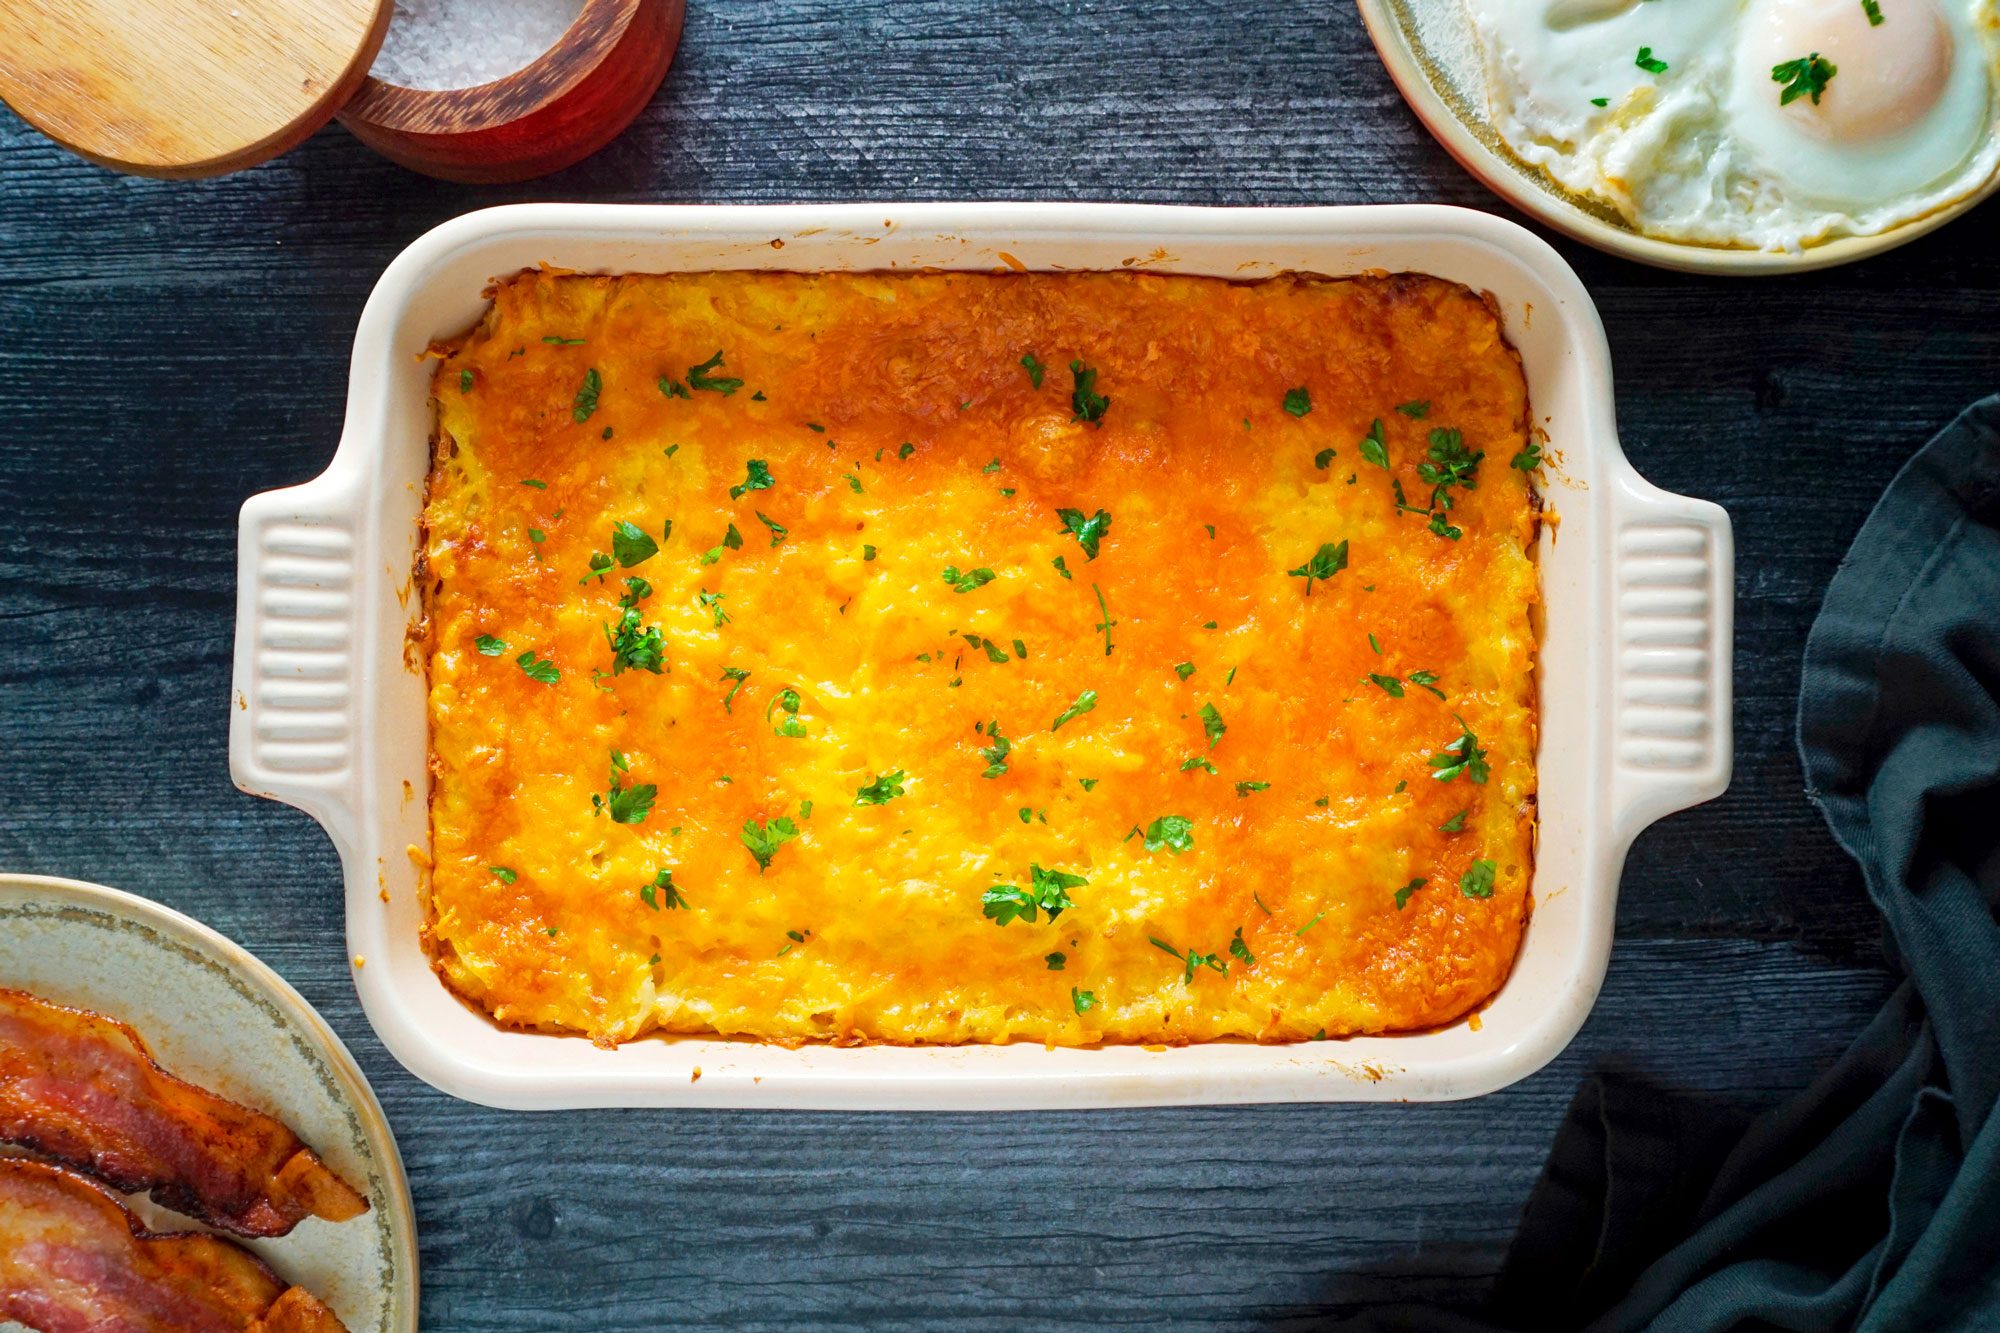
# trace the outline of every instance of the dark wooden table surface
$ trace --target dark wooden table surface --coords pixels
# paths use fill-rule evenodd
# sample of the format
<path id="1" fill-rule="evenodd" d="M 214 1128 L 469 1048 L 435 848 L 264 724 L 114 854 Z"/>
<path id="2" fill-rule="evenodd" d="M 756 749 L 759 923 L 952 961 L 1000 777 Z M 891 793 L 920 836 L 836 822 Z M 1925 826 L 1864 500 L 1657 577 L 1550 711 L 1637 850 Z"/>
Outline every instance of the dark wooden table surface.
<path id="1" fill-rule="evenodd" d="M 810 201 L 1018 198 L 1277 204 L 1433 201 L 1500 208 L 1433 143 L 1398 99 L 1350 6 L 1274 0 L 1123 5 L 1056 0 L 791 1 L 693 6 L 676 68 L 641 122 L 592 161 L 527 187 L 474 190 L 406 174 L 334 128 L 275 163 L 214 183 L 170 184 L 113 176 L 68 156 L 0 112 L 0 869 L 93 879 L 150 896 L 216 925 L 278 968 L 324 1013 L 366 1066 L 399 1134 L 421 1221 L 425 1327 L 456 1330 L 624 1329 L 672 1322 L 867 1328 L 1071 1323 L 1307 1326 L 1387 1299 L 1472 1304 L 1484 1294 L 1578 1076 L 1609 1066 L 1751 1104 L 1800 1088 L 1843 1047 L 1889 986 L 1861 883 L 1806 801 L 1792 739 L 1799 652 L 1822 590 L 1876 494 L 1919 442 L 2000 378 L 2000 205 L 1870 263 L 1790 280 L 1729 282 L 1655 272 L 1558 241 L 1595 295 L 1611 337 L 1625 447 L 1653 481 L 1727 505 L 1738 540 L 1736 783 L 1726 797 L 1644 834 L 1624 876 L 1615 959 L 1594 1017 L 1555 1065 L 1507 1091 L 1466 1104 L 952 1116 L 619 1111 L 525 1115 L 461 1105 L 417 1082 L 384 1053 L 359 1012 L 344 963 L 338 865 L 320 829 L 299 813 L 237 793 L 225 764 L 237 509 L 244 497 L 321 471 L 339 432 L 352 327 L 372 282 L 400 248 L 434 222 L 509 200 Z"/>

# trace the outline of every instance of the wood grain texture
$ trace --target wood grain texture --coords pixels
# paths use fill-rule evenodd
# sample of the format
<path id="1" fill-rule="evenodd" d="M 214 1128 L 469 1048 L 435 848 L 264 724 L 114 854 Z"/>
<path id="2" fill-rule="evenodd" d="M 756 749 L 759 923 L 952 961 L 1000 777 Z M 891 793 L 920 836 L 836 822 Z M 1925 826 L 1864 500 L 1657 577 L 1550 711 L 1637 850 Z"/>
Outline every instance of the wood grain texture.
<path id="1" fill-rule="evenodd" d="M 648 103 L 672 62 L 685 18 L 685 0 L 587 0 L 577 19 L 553 48 L 524 68 L 493 82 L 464 89 L 425 92 L 368 79 L 340 114 L 341 123 L 358 138 L 399 164 L 443 179 L 480 184 L 530 180 L 579 162 L 618 135 Z"/>
<path id="2" fill-rule="evenodd" d="M 115 169 L 170 178 L 209 176 L 240 169 L 281 153 L 311 135 L 353 94 L 379 49 L 393 11 L 393 0 L 236 0 L 228 5 L 197 0 L 12 0 L 0 9 L 0 100 L 69 149 Z"/>
<path id="3" fill-rule="evenodd" d="M 1726 504 L 1738 525 L 1737 770 L 1730 794 L 1643 834 L 1623 878 L 1618 944 L 1604 996 L 1579 1040 L 1552 1068 L 1496 1096 L 1456 1105 L 1186 1110 L 993 1118 L 727 1112 L 510 1115 L 453 1103 L 401 1072 L 368 1031 L 341 962 L 337 867 L 325 838 L 305 816 L 235 792 L 224 759 L 237 506 L 249 492 L 303 480 L 324 467 L 339 430 L 353 322 L 381 267 L 426 226 L 479 205 L 528 198 L 745 201 L 1008 197 L 1280 204 L 1439 201 L 1493 208 L 1398 102 L 1349 8 L 1204 1 L 1175 7 L 1001 0 L 892 0 L 837 6 L 788 2 L 694 9 L 673 75 L 630 132 L 588 162 L 531 186 L 478 191 L 411 176 L 334 130 L 254 172 L 185 186 L 103 177 L 4 117 L 0 124 L 0 496 L 0 866 L 101 880 L 157 898 L 231 933 L 298 985 L 351 1044 L 384 1099 L 410 1167 L 423 1232 L 426 1326 L 450 1330 L 620 1329 L 647 1324 L 913 1328 L 1075 1323 L 1304 1327 L 1383 1300 L 1471 1301 L 1484 1291 L 1579 1074 L 1618 1066 L 1750 1104 L 1802 1087 L 1846 1043 L 1888 987 L 1862 883 L 1806 801 L 1791 735 L 1800 653 L 1822 589 L 1881 487 L 1924 438 L 2000 379 L 2000 251 L 1988 243 L 1994 207 L 1866 264 L 1779 282 L 1743 283 L 1656 273 L 1557 240 L 1596 298 L 1611 336 L 1626 449 L 1652 481 Z"/>

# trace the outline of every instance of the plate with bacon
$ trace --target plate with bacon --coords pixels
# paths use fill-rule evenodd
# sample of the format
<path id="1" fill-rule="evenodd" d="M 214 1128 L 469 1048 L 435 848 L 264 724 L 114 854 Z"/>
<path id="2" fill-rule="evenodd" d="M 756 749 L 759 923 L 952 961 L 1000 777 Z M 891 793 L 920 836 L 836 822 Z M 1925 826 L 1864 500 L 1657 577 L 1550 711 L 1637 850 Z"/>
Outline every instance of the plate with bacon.
<path id="1" fill-rule="evenodd" d="M 114 1328 L 141 1333 L 404 1333 L 417 1327 L 417 1256 L 412 1206 L 397 1149 L 378 1102 L 340 1039 L 288 984 L 242 948 L 185 916 L 133 895 L 75 881 L 0 874 L 0 1331 Z"/>

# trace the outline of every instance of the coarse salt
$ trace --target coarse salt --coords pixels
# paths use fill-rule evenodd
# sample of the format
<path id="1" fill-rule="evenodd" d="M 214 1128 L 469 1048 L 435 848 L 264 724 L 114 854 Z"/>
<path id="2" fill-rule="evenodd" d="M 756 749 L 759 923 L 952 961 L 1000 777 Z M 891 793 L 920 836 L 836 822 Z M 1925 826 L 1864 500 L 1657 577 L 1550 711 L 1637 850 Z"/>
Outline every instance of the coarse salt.
<path id="1" fill-rule="evenodd" d="M 469 87 L 497 80 L 532 63 L 556 43 L 581 12 L 582 0 L 398 0 L 383 45 L 370 71 L 374 77 L 399 86 L 432 91 Z"/>

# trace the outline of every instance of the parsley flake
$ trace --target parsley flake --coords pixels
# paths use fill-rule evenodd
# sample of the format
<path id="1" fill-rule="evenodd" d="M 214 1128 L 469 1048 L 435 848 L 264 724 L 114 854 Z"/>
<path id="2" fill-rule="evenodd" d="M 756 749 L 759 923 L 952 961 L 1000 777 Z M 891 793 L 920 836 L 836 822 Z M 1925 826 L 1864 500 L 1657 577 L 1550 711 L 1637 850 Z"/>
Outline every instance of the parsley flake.
<path id="1" fill-rule="evenodd" d="M 1048 971 L 1063 971 L 1066 965 L 1066 955 L 1061 952 L 1057 951 L 1045 955 L 1045 963 Z"/>
<path id="2" fill-rule="evenodd" d="M 608 813 L 615 823 L 634 825 L 641 823 L 649 813 L 657 794 L 656 784 L 624 785 L 623 776 L 629 773 L 629 763 L 621 752 L 614 749 L 610 751 L 611 770 L 607 795 L 592 794 L 593 814 Z"/>
<path id="3" fill-rule="evenodd" d="M 1864 11 L 1870 26 L 1882 26 L 1884 19 L 1878 0 L 1861 0 Z"/>
<path id="4" fill-rule="evenodd" d="M 1442 747 L 1442 752 L 1430 758 L 1433 779 L 1449 782 L 1463 773 L 1474 783 L 1483 785 L 1487 782 L 1490 771 L 1486 758 L 1486 751 L 1478 746 L 1476 737 L 1465 724 L 1462 718 L 1458 718 L 1462 735 Z"/>
<path id="5" fill-rule="evenodd" d="M 770 545 L 774 547 L 782 543 L 788 533 L 788 529 L 760 511 L 753 511 L 755 517 L 771 531 L 772 536 Z"/>
<path id="6" fill-rule="evenodd" d="M 1411 896 L 1428 882 L 1426 877 L 1417 877 L 1395 891 L 1394 900 L 1398 911 L 1403 910 Z"/>
<path id="7" fill-rule="evenodd" d="M 1238 959 L 1246 966 L 1254 965 L 1255 959 L 1243 938 L 1242 927 L 1238 926 L 1235 931 L 1229 946 L 1229 951 L 1232 956 Z"/>
<path id="8" fill-rule="evenodd" d="M 1179 855 L 1192 849 L 1194 822 L 1182 815 L 1165 815 L 1153 820 L 1143 831 L 1143 845 L 1148 852 L 1156 852 L 1164 849 Z"/>
<path id="9" fill-rule="evenodd" d="M 1375 418 L 1368 433 L 1359 444 L 1358 448 L 1363 459 L 1385 470 L 1389 468 L 1383 424 L 1380 418 Z"/>
<path id="10" fill-rule="evenodd" d="M 1191 986 L 1195 971 L 1200 968 L 1206 968 L 1226 975 L 1228 967 L 1216 954 L 1201 954 L 1192 949 L 1183 951 L 1155 937 L 1149 937 L 1150 943 L 1184 963 L 1184 986 Z"/>
<path id="11" fill-rule="evenodd" d="M 1635 61 L 1636 66 L 1650 73 L 1657 74 L 1666 72 L 1669 67 L 1668 63 L 1654 57 L 1651 46 L 1640 46 Z"/>
<path id="12" fill-rule="evenodd" d="M 1099 509 L 1087 520 L 1081 510 L 1070 508 L 1058 508 L 1057 513 L 1064 526 L 1062 530 L 1074 534 L 1089 560 L 1095 560 L 1099 554 L 1101 541 L 1111 525 L 1112 517 L 1108 511 Z"/>
<path id="13" fill-rule="evenodd" d="M 1236 794 L 1241 798 L 1253 793 L 1267 790 L 1272 785 L 1268 782 L 1258 781 L 1240 781 L 1235 784 Z"/>
<path id="14" fill-rule="evenodd" d="M 1052 560 L 1052 565 L 1062 578 L 1068 580 L 1074 578 L 1071 572 L 1066 566 L 1064 557 L 1058 556 Z"/>
<path id="15" fill-rule="evenodd" d="M 1020 358 L 1020 364 L 1024 367 L 1034 389 L 1039 389 L 1042 385 L 1046 368 L 1035 356 L 1031 351 Z"/>
<path id="16" fill-rule="evenodd" d="M 955 592 L 965 594 L 984 586 L 998 577 L 992 569 L 983 567 L 972 569 L 963 573 L 954 565 L 945 567 L 942 573 L 943 580 L 952 586 Z"/>
<path id="17" fill-rule="evenodd" d="M 1098 699 L 1096 691 L 1087 689 L 1079 693 L 1075 701 L 1056 718 L 1050 729 L 1052 733 L 1066 723 L 1095 709 Z"/>
<path id="18" fill-rule="evenodd" d="M 1544 464 L 1545 459 L 1541 444 L 1536 441 L 1530 441 L 1525 448 L 1515 454 L 1511 460 L 1511 467 L 1524 472 L 1532 472 Z"/>
<path id="19" fill-rule="evenodd" d="M 1069 889 L 1086 886 L 1088 882 L 1085 877 L 1060 870 L 1046 870 L 1032 863 L 1030 886 L 1026 889 L 1013 885 L 997 885 L 982 894 L 983 914 L 1002 927 L 1017 919 L 1029 922 L 1038 921 L 1038 911 L 1045 911 L 1051 923 L 1074 904 L 1068 893 Z"/>
<path id="20" fill-rule="evenodd" d="M 1469 807 L 1460 810 L 1446 822 L 1438 826 L 1439 831 L 1454 833 L 1463 831 L 1465 818 L 1469 812 Z"/>
<path id="21" fill-rule="evenodd" d="M 889 800 L 905 795 L 904 785 L 908 774 L 901 769 L 880 775 L 858 789 L 854 803 L 857 806 L 886 804 Z"/>
<path id="22" fill-rule="evenodd" d="M 1303 418 L 1313 409 L 1308 388 L 1302 386 L 1286 391 L 1283 400 L 1283 410 L 1296 418 Z"/>
<path id="23" fill-rule="evenodd" d="M 1211 702 L 1205 702 L 1199 712 L 1211 751 L 1226 732 L 1227 728 L 1219 712 Z"/>
<path id="24" fill-rule="evenodd" d="M 725 667 L 720 679 L 733 681 L 734 685 L 724 698 L 725 712 L 733 714 L 733 701 L 751 674 L 750 670 L 734 667 Z"/>
<path id="25" fill-rule="evenodd" d="M 692 389 L 714 391 L 726 396 L 731 395 L 743 386 L 744 381 L 737 378 L 714 376 L 708 373 L 723 364 L 723 351 L 717 350 L 709 359 L 698 365 L 688 367 L 687 382 Z"/>
<path id="26" fill-rule="evenodd" d="M 1414 400 L 1397 405 L 1396 411 L 1414 420 L 1424 419 L 1430 411 L 1431 403 L 1427 400 Z"/>
<path id="27" fill-rule="evenodd" d="M 1008 756 L 1012 748 L 1012 742 L 1002 734 L 996 720 L 986 723 L 985 733 L 993 745 L 980 748 L 979 753 L 987 760 L 988 766 L 981 776 L 990 779 L 997 778 L 1008 771 Z"/>
<path id="28" fill-rule="evenodd" d="M 1460 890 L 1464 897 L 1474 899 L 1485 899 L 1492 897 L 1497 867 L 1495 861 L 1484 859 L 1475 859 L 1460 879 Z"/>
<path id="29" fill-rule="evenodd" d="M 558 683 L 560 676 L 559 670 L 552 660 L 545 658 L 537 660 L 537 655 L 532 651 L 521 653 L 516 659 L 517 665 L 529 678 L 545 685 L 554 685 Z"/>
<path id="30" fill-rule="evenodd" d="M 747 819 L 743 824 L 740 839 L 759 864 L 760 875 L 766 871 L 777 851 L 785 844 L 797 838 L 800 834 L 795 824 L 789 817 L 782 816 L 762 823 L 755 819 Z"/>
<path id="31" fill-rule="evenodd" d="M 1185 681 L 1197 670 L 1193 662 L 1181 662 L 1174 667 L 1174 671 L 1181 680 Z"/>
<path id="32" fill-rule="evenodd" d="M 1299 566 L 1287 571 L 1288 576 L 1303 577 L 1306 581 L 1306 595 L 1310 596 L 1312 585 L 1315 580 L 1325 581 L 1348 566 L 1348 542 L 1344 539 L 1337 543 L 1323 543 L 1313 556 Z"/>
<path id="33" fill-rule="evenodd" d="M 1774 66 L 1771 71 L 1772 80 L 1784 85 L 1780 97 L 1780 105 L 1785 106 L 1802 97 L 1809 97 L 1814 106 L 1819 104 L 1826 86 L 1837 73 L 1837 67 L 1825 60 L 1815 51 L 1806 57 L 1787 61 Z"/>
<path id="34" fill-rule="evenodd" d="M 629 569 L 658 553 L 658 545 L 646 532 L 628 521 L 617 521 L 612 526 L 612 553 L 621 567 Z"/>
<path id="35" fill-rule="evenodd" d="M 1099 1002 L 1093 992 L 1080 990 L 1072 986 L 1071 995 L 1074 1010 L 1080 1016 L 1092 1008 L 1096 1007 Z"/>
<path id="36" fill-rule="evenodd" d="M 601 378 L 598 370 L 593 366 L 587 370 L 573 399 L 573 419 L 578 425 L 588 420 L 597 410 L 601 386 Z"/>
<path id="37" fill-rule="evenodd" d="M 517 872 L 511 868 L 499 865 L 488 866 L 490 872 L 503 883 L 511 885 L 518 879 Z"/>
<path id="38" fill-rule="evenodd" d="M 656 911 L 686 908 L 689 904 L 673 881 L 672 870 L 664 868 L 657 870 L 654 879 L 640 888 L 639 896 L 646 905 Z"/>
<path id="39" fill-rule="evenodd" d="M 1108 397 L 1098 394 L 1094 388 L 1098 373 L 1097 369 L 1087 368 L 1081 360 L 1073 360 L 1069 365 L 1073 380 L 1072 404 L 1074 420 L 1099 425 L 1111 401 Z"/>
<path id="40" fill-rule="evenodd" d="M 729 495 L 732 500 L 738 500 L 747 492 L 770 489 L 774 484 L 774 479 L 769 471 L 765 460 L 752 458 L 746 461 L 746 478 L 744 482 L 730 488 Z"/>
<path id="41" fill-rule="evenodd" d="M 504 641 L 494 636 L 482 634 L 476 638 L 475 643 L 476 650 L 482 655 L 493 657 L 502 656 L 508 647 Z"/>

